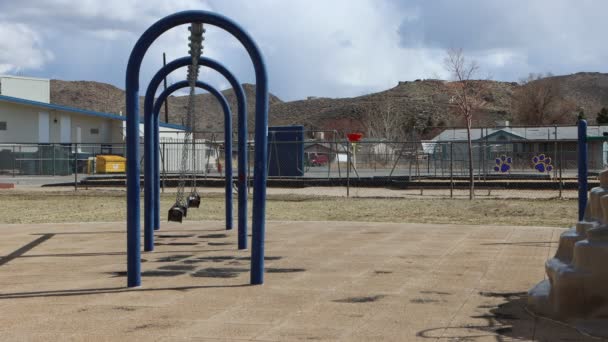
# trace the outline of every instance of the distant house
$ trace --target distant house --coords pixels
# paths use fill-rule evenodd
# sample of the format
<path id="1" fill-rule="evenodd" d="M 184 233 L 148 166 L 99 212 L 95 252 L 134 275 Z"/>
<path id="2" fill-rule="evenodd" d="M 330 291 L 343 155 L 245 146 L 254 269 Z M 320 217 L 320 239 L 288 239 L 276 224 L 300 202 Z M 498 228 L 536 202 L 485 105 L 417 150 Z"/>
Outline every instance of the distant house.
<path id="1" fill-rule="evenodd" d="M 305 155 L 314 153 L 321 154 L 332 154 L 336 153 L 336 149 L 337 149 L 342 145 L 336 144 L 332 144 L 324 142 L 319 142 L 312 141 L 308 142 L 305 142 L 304 147 L 304 151 Z"/>
<path id="2" fill-rule="evenodd" d="M 575 169 L 577 164 L 577 134 L 578 128 L 574 126 L 518 127 L 511 127 L 507 124 L 494 128 L 472 128 L 471 133 L 471 139 L 473 143 L 473 158 L 475 163 L 481 163 L 485 160 L 484 164 L 491 166 L 495 159 L 504 156 L 511 157 L 515 168 L 527 168 L 534 157 L 542 155 L 551 158 L 553 164 L 556 165 L 561 162 L 564 169 Z M 434 160 L 450 160 L 450 152 L 454 161 L 464 162 L 468 160 L 467 143 L 467 129 L 446 129 L 431 140 L 423 142 L 424 151 Z M 599 170 L 608 166 L 608 144 L 600 141 L 589 142 L 589 168 Z M 608 126 L 589 126 L 587 136 L 601 136 L 608 131 Z M 451 150 L 449 144 L 453 145 Z"/>

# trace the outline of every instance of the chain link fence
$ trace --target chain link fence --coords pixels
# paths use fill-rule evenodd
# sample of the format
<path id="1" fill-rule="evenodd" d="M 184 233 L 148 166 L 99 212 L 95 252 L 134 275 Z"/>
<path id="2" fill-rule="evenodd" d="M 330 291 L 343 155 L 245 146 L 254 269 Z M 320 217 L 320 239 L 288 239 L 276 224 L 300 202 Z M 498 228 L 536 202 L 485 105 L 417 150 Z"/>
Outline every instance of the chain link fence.
<path id="1" fill-rule="evenodd" d="M 269 187 L 295 188 L 325 186 L 343 188 L 348 195 L 356 195 L 364 189 L 385 188 L 422 195 L 436 193 L 453 196 L 469 189 L 469 155 L 467 142 L 460 139 L 459 133 L 446 130 L 439 137 L 452 135 L 452 139 L 393 141 L 382 139 L 363 139 L 357 142 L 349 142 L 340 132 L 332 131 L 328 134 L 306 131 L 303 139 L 294 141 L 277 141 L 269 138 L 268 153 Z M 552 197 L 564 197 L 564 193 L 577 188 L 577 139 L 559 139 L 558 133 L 543 139 L 522 139 L 522 135 L 532 137 L 532 129 L 506 140 L 493 139 L 490 133 L 473 141 L 471 150 L 475 187 L 480 194 L 502 191 L 515 191 L 543 197 L 537 191 L 551 192 Z M 1 176 L 63 176 L 76 175 L 76 181 L 87 178 L 87 184 L 94 185 L 96 179 L 112 178 L 118 179 L 125 174 L 121 172 L 101 172 L 95 167 L 100 155 L 125 156 L 125 144 L 0 144 L 0 172 Z M 217 180 L 225 175 L 226 152 L 222 132 L 195 133 L 194 152 L 187 156 L 195 161 L 189 173 L 196 172 L 200 181 Z M 184 144 L 182 138 L 160 138 L 161 177 L 163 182 L 178 178 Z M 597 174 L 608 165 L 608 147 L 605 142 L 589 142 L 589 163 L 590 185 L 594 186 Z M 232 150 L 228 154 L 232 161 L 235 175 L 238 165 L 237 144 L 234 140 Z M 253 176 L 253 140 L 248 140 L 249 176 Z M 596 135 L 602 134 L 603 130 L 597 129 Z M 139 149 L 143 157 L 143 144 Z M 591 127 L 589 135 L 594 135 Z"/>

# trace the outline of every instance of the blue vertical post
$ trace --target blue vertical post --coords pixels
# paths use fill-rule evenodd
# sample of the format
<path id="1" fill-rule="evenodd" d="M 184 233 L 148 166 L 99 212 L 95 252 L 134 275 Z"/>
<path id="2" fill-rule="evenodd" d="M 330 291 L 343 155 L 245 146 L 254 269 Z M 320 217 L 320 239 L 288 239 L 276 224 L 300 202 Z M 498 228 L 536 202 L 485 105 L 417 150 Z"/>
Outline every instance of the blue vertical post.
<path id="1" fill-rule="evenodd" d="M 160 230 L 160 189 L 161 185 L 160 180 L 160 164 L 161 160 L 160 155 L 160 136 L 159 115 L 152 115 L 151 119 L 152 121 L 152 130 L 153 138 L 152 153 L 156 158 L 153 164 L 154 184 L 153 182 L 152 193 L 153 201 L 152 210 L 152 214 L 154 221 L 154 230 Z M 165 155 L 163 161 L 167 159 Z"/>
<path id="2" fill-rule="evenodd" d="M 154 188 L 153 183 L 155 182 L 156 178 L 154 174 L 154 165 L 156 165 L 155 159 L 158 159 L 155 154 L 156 150 L 153 148 L 154 144 L 146 143 L 144 146 L 144 204 L 145 208 L 153 208 L 155 199 L 153 195 Z M 149 210 L 144 210 L 144 228 L 145 232 L 152 232 L 154 227 L 155 219 L 153 211 Z M 152 131 L 153 127 L 152 122 L 152 117 L 144 117 L 144 139 L 153 139 Z M 144 251 L 154 251 L 154 234 L 144 234 Z"/>
<path id="3" fill-rule="evenodd" d="M 232 157 L 231 159 L 232 147 L 231 135 L 232 129 L 232 114 L 228 102 L 220 92 L 205 82 L 197 81 L 196 84 L 197 87 L 208 91 L 217 99 L 221 106 L 224 114 L 224 121 L 225 157 L 226 161 L 225 166 L 225 205 L 226 229 L 229 230 L 233 228 L 233 224 L 232 211 L 233 207 L 232 194 Z M 189 87 L 188 81 L 182 81 L 174 84 L 162 92 L 156 100 L 152 113 L 155 145 L 154 148 L 158 153 L 159 139 L 159 118 L 162 105 L 166 100 L 169 95 L 180 89 Z M 155 178 L 154 187 L 156 204 L 156 208 L 160 208 L 160 162 L 159 157 L 154 164 L 154 174 Z M 153 215 L 158 218 L 157 214 Z"/>
<path id="4" fill-rule="evenodd" d="M 127 161 L 126 165 L 127 187 L 127 287 L 141 286 L 140 224 L 140 214 L 139 197 L 140 193 L 139 156 L 139 100 L 138 96 L 139 82 L 139 69 L 141 61 L 137 62 L 137 58 L 133 58 L 134 51 L 133 51 L 127 67 L 126 80 L 126 143 Z"/>
<path id="5" fill-rule="evenodd" d="M 254 174 L 253 193 L 252 228 L 252 246 L 250 284 L 263 284 L 264 280 L 264 265 L 265 217 L 266 191 L 268 150 L 268 83 L 266 69 L 262 56 L 260 54 L 257 59 L 259 62 L 254 62 L 256 74 L 256 105 L 255 134 L 254 138 L 255 148 Z"/>
<path id="6" fill-rule="evenodd" d="M 238 249 L 242 250 L 247 248 L 248 243 L 247 238 L 247 220 L 248 185 L 248 146 L 248 139 L 247 118 L 239 115 L 238 119 L 237 140 L 238 156 L 237 175 L 238 211 L 237 233 Z"/>
<path id="7" fill-rule="evenodd" d="M 578 204 L 579 205 L 578 212 L 578 218 L 580 222 L 584 219 L 586 204 L 587 206 L 588 178 L 588 157 L 587 134 L 587 121 L 582 119 L 578 121 L 578 189 L 579 193 L 578 195 L 579 199 Z"/>

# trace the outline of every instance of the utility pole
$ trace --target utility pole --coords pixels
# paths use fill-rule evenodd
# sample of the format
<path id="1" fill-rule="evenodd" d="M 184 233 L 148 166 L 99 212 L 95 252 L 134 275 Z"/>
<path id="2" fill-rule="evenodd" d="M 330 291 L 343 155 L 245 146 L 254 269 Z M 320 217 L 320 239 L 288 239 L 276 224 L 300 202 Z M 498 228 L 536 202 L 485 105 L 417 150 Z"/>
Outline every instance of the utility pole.
<path id="1" fill-rule="evenodd" d="M 168 104 L 169 98 L 168 96 L 164 103 L 165 118 L 165 122 L 168 123 L 169 123 L 168 110 Z M 166 55 L 163 51 L 163 67 L 166 66 Z M 164 90 L 168 89 L 167 88 L 167 82 L 166 75 L 163 81 L 164 86 Z"/>

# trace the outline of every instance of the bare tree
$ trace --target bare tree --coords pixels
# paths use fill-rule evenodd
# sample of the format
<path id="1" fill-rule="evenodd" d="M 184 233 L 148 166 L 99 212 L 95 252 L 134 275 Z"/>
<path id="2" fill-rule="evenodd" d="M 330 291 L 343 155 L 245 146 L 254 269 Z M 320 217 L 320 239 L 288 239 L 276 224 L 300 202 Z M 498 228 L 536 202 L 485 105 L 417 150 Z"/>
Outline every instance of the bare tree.
<path id="1" fill-rule="evenodd" d="M 520 80 L 520 86 L 515 90 L 512 104 L 515 121 L 520 124 L 535 125 L 542 125 L 566 123 L 571 123 L 575 121 L 574 114 L 577 105 L 563 97 L 559 80 L 548 73 L 547 75 L 530 73 L 527 78 Z"/>
<path id="2" fill-rule="evenodd" d="M 381 108 L 369 109 L 367 115 L 364 125 L 368 136 L 374 138 L 385 139 L 391 142 L 402 140 L 407 136 L 407 129 L 403 123 L 403 119 L 399 112 L 394 109 L 394 105 L 392 101 L 388 100 L 379 107 Z"/>
<path id="3" fill-rule="evenodd" d="M 450 83 L 450 87 L 451 97 L 450 101 L 451 107 L 455 114 L 462 117 L 465 121 L 467 132 L 468 153 L 469 167 L 469 180 L 470 184 L 469 198 L 474 200 L 474 174 L 471 131 L 474 114 L 484 107 L 486 103 L 483 99 L 483 94 L 485 91 L 485 82 L 473 79 L 479 71 L 479 65 L 474 61 L 467 61 L 463 53 L 462 49 L 448 49 L 446 57 L 444 61 L 445 67 L 451 74 L 454 82 Z"/>

